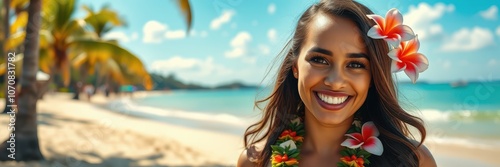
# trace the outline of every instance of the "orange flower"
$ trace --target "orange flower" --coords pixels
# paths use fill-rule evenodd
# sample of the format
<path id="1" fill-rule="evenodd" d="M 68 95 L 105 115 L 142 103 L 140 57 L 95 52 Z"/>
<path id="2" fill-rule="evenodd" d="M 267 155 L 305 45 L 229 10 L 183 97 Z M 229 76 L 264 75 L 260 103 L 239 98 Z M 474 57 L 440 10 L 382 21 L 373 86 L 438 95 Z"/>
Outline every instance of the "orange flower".
<path id="1" fill-rule="evenodd" d="M 363 158 L 359 157 L 357 157 L 354 155 L 350 156 L 352 157 L 346 156 L 342 157 L 341 160 L 344 163 L 350 166 L 351 167 L 364 167 L 364 162 Z"/>
<path id="2" fill-rule="evenodd" d="M 404 70 L 405 74 L 410 78 L 413 83 L 415 83 L 419 76 L 419 74 L 427 69 L 429 64 L 428 60 L 425 55 L 417 52 L 420 46 L 419 40 L 416 36 L 415 38 L 409 41 L 405 42 L 401 42 L 398 48 L 391 50 L 388 55 L 393 61 L 391 68 L 393 72 L 398 72 Z"/>
<path id="3" fill-rule="evenodd" d="M 290 130 L 286 130 L 284 131 L 283 131 L 279 138 L 281 140 L 288 138 L 293 139 L 291 140 L 303 142 L 303 137 L 301 136 L 297 136 L 297 133 L 294 131 Z"/>
<path id="4" fill-rule="evenodd" d="M 393 8 L 386 13 L 386 19 L 381 16 L 372 14 L 367 16 L 375 21 L 376 25 L 371 28 L 368 32 L 367 35 L 374 39 L 383 39 L 388 42 L 392 46 L 396 46 L 402 41 L 407 41 L 415 37 L 413 30 L 408 26 L 403 24 L 403 18 L 401 14 L 397 9 Z"/>
<path id="5" fill-rule="evenodd" d="M 293 158 L 289 158 L 287 154 L 282 155 L 284 156 L 280 155 L 275 155 L 273 158 L 272 163 L 273 165 L 281 163 L 285 163 L 285 164 L 290 166 L 293 165 L 298 164 L 298 163 L 297 159 Z"/>

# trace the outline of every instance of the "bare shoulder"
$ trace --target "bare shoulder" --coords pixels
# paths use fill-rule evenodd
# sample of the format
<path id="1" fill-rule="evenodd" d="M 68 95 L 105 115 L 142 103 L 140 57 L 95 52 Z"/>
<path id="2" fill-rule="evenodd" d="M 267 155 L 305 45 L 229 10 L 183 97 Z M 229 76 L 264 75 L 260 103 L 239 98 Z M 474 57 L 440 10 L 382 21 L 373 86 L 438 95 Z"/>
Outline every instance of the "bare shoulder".
<path id="1" fill-rule="evenodd" d="M 247 157 L 250 157 L 246 154 L 248 154 L 248 149 L 247 149 L 243 150 L 243 151 L 239 157 L 237 164 L 237 167 L 251 167 L 255 166 L 255 163 L 251 162 L 249 158 Z"/>
<path id="2" fill-rule="evenodd" d="M 256 163 L 258 159 L 258 157 L 263 148 L 265 144 L 265 141 L 264 143 L 260 142 L 253 145 L 252 145 L 246 149 L 240 154 L 237 165 L 239 167 L 252 167 L 256 166 Z"/>
<path id="3" fill-rule="evenodd" d="M 435 159 L 434 159 L 432 154 L 425 145 L 421 144 L 418 148 L 419 165 L 421 167 L 436 167 L 437 165 Z M 419 142 L 414 140 L 411 140 L 414 145 L 417 146 L 419 145 Z"/>

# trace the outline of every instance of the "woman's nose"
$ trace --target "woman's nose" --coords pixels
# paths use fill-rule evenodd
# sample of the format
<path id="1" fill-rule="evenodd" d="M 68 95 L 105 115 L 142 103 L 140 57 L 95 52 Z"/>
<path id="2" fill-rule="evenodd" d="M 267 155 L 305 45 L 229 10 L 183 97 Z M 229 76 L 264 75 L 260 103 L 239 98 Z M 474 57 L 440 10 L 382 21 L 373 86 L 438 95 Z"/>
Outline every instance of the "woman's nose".
<path id="1" fill-rule="evenodd" d="M 333 69 L 329 71 L 324 81 L 325 85 L 329 86 L 332 90 L 338 90 L 345 87 L 346 81 L 345 75 L 342 69 L 340 68 L 333 68 Z"/>

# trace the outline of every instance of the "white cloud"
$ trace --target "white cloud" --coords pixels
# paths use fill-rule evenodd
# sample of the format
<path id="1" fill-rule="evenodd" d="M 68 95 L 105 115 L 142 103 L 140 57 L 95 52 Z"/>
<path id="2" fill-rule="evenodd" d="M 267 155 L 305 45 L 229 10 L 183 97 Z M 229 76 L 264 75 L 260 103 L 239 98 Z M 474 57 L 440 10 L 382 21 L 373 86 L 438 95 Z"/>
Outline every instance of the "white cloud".
<path id="1" fill-rule="evenodd" d="M 452 35 L 451 39 L 446 40 L 446 41 L 442 47 L 442 50 L 447 51 L 467 51 L 480 49 L 487 46 L 492 45 L 494 42 L 493 38 L 493 34 L 490 30 L 478 27 L 474 27 L 472 30 L 465 28 L 463 28 L 459 30 Z"/>
<path id="2" fill-rule="evenodd" d="M 429 28 L 430 35 L 431 34 L 441 34 L 443 31 L 443 29 L 441 25 L 431 25 Z"/>
<path id="3" fill-rule="evenodd" d="M 112 32 L 106 33 L 103 38 L 106 39 L 116 40 L 120 42 L 126 42 L 124 43 L 131 41 L 131 40 L 124 32 L 118 31 L 114 31 Z"/>
<path id="4" fill-rule="evenodd" d="M 216 30 L 220 28 L 222 24 L 227 23 L 230 21 L 233 16 L 234 16 L 235 12 L 231 10 L 227 10 L 222 12 L 221 16 L 218 17 L 211 21 L 210 28 L 214 30 Z"/>
<path id="5" fill-rule="evenodd" d="M 500 35 L 500 26 L 498 26 L 496 30 L 496 33 L 499 37 Z"/>
<path id="6" fill-rule="evenodd" d="M 187 58 L 180 56 L 174 56 L 170 58 L 165 60 L 156 61 L 152 63 L 152 70 L 156 72 L 169 73 L 174 73 L 178 77 L 185 81 L 191 81 L 216 82 L 221 80 L 225 78 L 229 75 L 233 73 L 233 71 L 219 64 L 215 64 L 213 57 L 209 56 L 204 59 L 196 58 Z"/>
<path id="7" fill-rule="evenodd" d="M 160 43 L 162 40 L 167 29 L 167 25 L 154 20 L 150 21 L 148 21 L 143 27 L 143 42 L 148 43 Z"/>
<path id="8" fill-rule="evenodd" d="M 275 4 L 271 3 L 268 7 L 268 13 L 270 14 L 274 14 L 276 10 L 276 8 Z"/>
<path id="9" fill-rule="evenodd" d="M 184 58 L 179 56 L 175 56 L 171 58 L 166 60 L 156 61 L 153 63 L 152 68 L 154 70 L 161 70 L 180 69 L 190 69 L 200 64 L 202 62 L 198 59 L 190 58 Z"/>
<path id="10" fill-rule="evenodd" d="M 186 32 L 183 30 L 174 30 L 172 31 L 166 31 L 165 36 L 165 38 L 170 39 L 181 39 L 186 37 Z"/>
<path id="11" fill-rule="evenodd" d="M 269 39 L 271 42 L 275 42 L 277 38 L 277 34 L 275 29 L 271 28 L 270 30 L 269 28 L 267 35 Z"/>
<path id="12" fill-rule="evenodd" d="M 481 11 L 479 12 L 480 16 L 484 18 L 484 19 L 491 20 L 496 20 L 497 18 L 498 11 L 498 7 L 495 5 L 492 6 L 484 11 Z"/>
<path id="13" fill-rule="evenodd" d="M 270 54 L 270 48 L 268 46 L 261 44 L 260 46 L 259 44 L 259 49 L 262 54 L 262 55 L 266 55 Z"/>
<path id="14" fill-rule="evenodd" d="M 230 45 L 233 48 L 229 51 L 226 51 L 225 53 L 225 57 L 230 58 L 235 58 L 240 57 L 246 54 L 247 52 L 247 45 L 251 40 L 252 39 L 251 35 L 247 32 L 243 31 L 244 32 L 240 32 L 231 40 Z"/>
<path id="15" fill-rule="evenodd" d="M 417 6 L 410 6 L 408 13 L 404 14 L 404 24 L 409 25 L 419 37 L 420 41 L 430 37 L 439 35 L 443 32 L 441 25 L 434 22 L 439 19 L 446 13 L 450 13 L 454 11 L 454 7 L 452 4 L 446 5 L 442 3 L 438 3 L 432 6 L 426 3 L 421 3 Z"/>

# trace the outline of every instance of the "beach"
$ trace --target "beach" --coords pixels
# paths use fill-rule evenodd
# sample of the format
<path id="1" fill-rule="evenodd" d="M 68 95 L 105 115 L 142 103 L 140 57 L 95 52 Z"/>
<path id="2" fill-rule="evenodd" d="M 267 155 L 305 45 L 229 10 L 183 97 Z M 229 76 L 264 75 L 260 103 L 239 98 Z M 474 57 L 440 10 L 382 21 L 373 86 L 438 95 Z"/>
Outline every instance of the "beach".
<path id="1" fill-rule="evenodd" d="M 110 101 L 128 97 L 112 97 L 110 100 L 99 94 L 95 95 L 90 103 L 84 99 L 77 101 L 71 99 L 71 94 L 63 93 L 50 93 L 45 96 L 43 100 L 39 100 L 37 105 L 38 119 L 38 132 L 41 151 L 47 161 L 40 162 L 0 162 L 0 166 L 111 166 L 115 167 L 132 166 L 235 166 L 239 155 L 242 150 L 242 135 L 176 125 L 166 122 L 156 121 L 131 115 L 125 112 L 113 111 L 105 107 Z M 500 159 L 495 156 L 500 155 L 500 150 L 488 148 L 465 146 L 454 143 L 446 143 L 431 137 L 425 144 L 433 154 L 439 166 L 500 166 Z M 1 114 L 0 119 L 0 138 L 4 141 L 9 133 L 6 129 L 8 125 L 8 115 Z M 135 98 L 145 97 L 151 94 L 156 94 L 160 92 L 136 92 Z"/>

